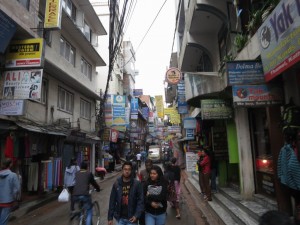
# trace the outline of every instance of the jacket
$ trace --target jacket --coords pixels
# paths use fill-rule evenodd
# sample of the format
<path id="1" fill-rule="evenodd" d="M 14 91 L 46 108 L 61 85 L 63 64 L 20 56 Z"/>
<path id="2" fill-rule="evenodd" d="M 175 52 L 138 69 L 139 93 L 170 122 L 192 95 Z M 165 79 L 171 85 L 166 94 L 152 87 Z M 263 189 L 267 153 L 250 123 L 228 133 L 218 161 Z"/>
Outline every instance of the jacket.
<path id="1" fill-rule="evenodd" d="M 81 170 L 75 174 L 75 177 L 76 183 L 74 187 L 72 195 L 76 196 L 83 195 L 89 195 L 89 189 L 91 183 L 98 193 L 100 190 L 99 186 L 95 180 L 93 174 L 90 172 L 85 170 Z"/>
<path id="2" fill-rule="evenodd" d="M 167 190 L 168 182 L 163 179 L 163 180 L 156 182 L 154 182 L 150 180 L 148 180 L 144 186 L 145 200 L 145 211 L 153 215 L 159 215 L 165 213 L 167 208 Z M 156 188 L 161 189 L 161 191 L 154 194 L 155 193 L 149 193 L 147 196 L 147 193 L 151 187 L 151 186 L 158 187 Z M 158 208 L 154 208 L 151 206 L 151 202 L 157 202 L 161 203 L 162 207 Z"/>
<path id="3" fill-rule="evenodd" d="M 205 155 L 203 159 L 200 163 L 201 168 L 202 168 L 201 172 L 204 174 L 209 174 L 211 171 L 211 166 L 210 159 L 208 155 Z"/>
<path id="4" fill-rule="evenodd" d="M 144 210 L 144 199 L 143 190 L 141 182 L 137 180 L 132 177 L 130 182 L 130 189 L 128 199 L 128 218 L 134 217 L 139 218 Z M 111 191 L 109 203 L 108 214 L 108 221 L 112 220 L 114 217 L 117 221 L 121 218 L 122 186 L 123 181 L 122 177 L 119 177 L 114 184 Z"/>
<path id="5" fill-rule="evenodd" d="M 64 178 L 64 185 L 67 187 L 74 186 L 75 184 L 75 176 L 76 172 L 77 172 L 80 170 L 79 166 L 72 165 L 70 168 L 66 167 Z"/>
<path id="6" fill-rule="evenodd" d="M 13 202 L 17 198 L 20 193 L 20 182 L 16 173 L 13 173 L 10 169 L 0 170 L 0 204 Z"/>

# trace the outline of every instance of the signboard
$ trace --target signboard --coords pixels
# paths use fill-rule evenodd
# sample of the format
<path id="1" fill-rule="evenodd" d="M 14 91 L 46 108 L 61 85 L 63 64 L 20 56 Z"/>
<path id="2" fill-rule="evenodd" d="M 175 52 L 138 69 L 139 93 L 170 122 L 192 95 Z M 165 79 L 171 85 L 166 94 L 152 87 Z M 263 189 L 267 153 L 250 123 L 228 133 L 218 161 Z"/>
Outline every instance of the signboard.
<path id="1" fill-rule="evenodd" d="M 16 115 L 14 116 L 24 115 L 24 109 L 25 104 L 24 100 L 0 100 L 0 115 Z"/>
<path id="2" fill-rule="evenodd" d="M 281 88 L 281 87 L 273 85 L 238 85 L 232 87 L 233 97 L 233 102 L 235 106 L 246 106 L 250 107 L 261 106 L 267 106 L 279 104 L 283 104 L 283 92 Z"/>
<path id="3" fill-rule="evenodd" d="M 110 141 L 116 143 L 118 138 L 119 132 L 118 130 L 112 129 L 110 131 Z"/>
<path id="4" fill-rule="evenodd" d="M 166 73 L 166 81 L 170 84 L 178 84 L 181 79 L 181 71 L 177 68 L 169 68 Z"/>
<path id="5" fill-rule="evenodd" d="M 229 119 L 233 117 L 233 111 L 231 107 L 230 103 L 222 99 L 204 99 L 206 100 L 201 100 L 201 116 L 202 120 L 217 119 Z"/>
<path id="6" fill-rule="evenodd" d="M 186 140 L 193 140 L 194 138 L 194 129 L 186 129 Z"/>
<path id="7" fill-rule="evenodd" d="M 183 121 L 184 125 L 184 128 L 187 129 L 196 129 L 196 126 L 197 122 L 195 118 L 185 118 Z"/>
<path id="8" fill-rule="evenodd" d="M 2 55 L 5 51 L 11 39 L 15 33 L 16 29 L 16 23 L 8 16 L 2 11 L 0 9 L 0 52 Z"/>
<path id="9" fill-rule="evenodd" d="M 138 102 L 138 98 L 132 98 L 131 101 L 131 114 L 138 114 L 138 107 L 139 109 Z"/>
<path id="10" fill-rule="evenodd" d="M 115 106 L 119 105 L 117 106 L 121 106 L 125 107 L 126 100 L 126 96 L 124 95 L 113 95 L 113 105 Z"/>
<path id="11" fill-rule="evenodd" d="M 265 80 L 268 82 L 281 73 L 296 63 L 300 60 L 300 41 L 299 43 L 300 35 L 300 5 L 299 0 L 285 0 L 280 2 L 272 12 L 261 26 L 258 31 L 258 35 L 261 52 L 261 57 L 264 68 Z"/>
<path id="12" fill-rule="evenodd" d="M 12 68 L 33 67 L 41 67 L 42 65 L 42 61 L 44 54 L 44 39 L 40 38 L 35 38 L 37 39 L 31 39 L 19 40 L 11 41 L 10 45 L 9 45 L 5 63 L 6 68 Z"/>
<path id="13" fill-rule="evenodd" d="M 43 70 L 41 69 L 37 69 L 35 70 L 25 70 L 5 71 L 4 74 L 3 97 L 5 99 L 39 99 L 41 94 L 41 87 Z"/>
<path id="14" fill-rule="evenodd" d="M 46 0 L 45 15 L 44 28 L 47 29 L 60 29 L 61 25 L 61 13 L 62 15 L 61 8 L 61 0 Z"/>
<path id="15" fill-rule="evenodd" d="M 164 117 L 164 111 L 163 96 L 161 95 L 157 95 L 156 97 L 155 95 L 156 109 L 157 113 L 157 117 L 162 118 Z"/>
<path id="16" fill-rule="evenodd" d="M 236 61 L 232 62 L 227 62 L 226 65 L 228 81 L 228 85 L 247 84 L 256 84 L 265 83 L 262 63 L 258 61 Z"/>
<path id="17" fill-rule="evenodd" d="M 186 157 L 186 170 L 189 172 L 195 172 L 197 167 L 197 165 L 198 155 L 195 153 L 191 152 L 187 152 L 185 153 Z"/>
<path id="18" fill-rule="evenodd" d="M 143 95 L 143 89 L 133 89 L 133 96 L 137 97 Z"/>

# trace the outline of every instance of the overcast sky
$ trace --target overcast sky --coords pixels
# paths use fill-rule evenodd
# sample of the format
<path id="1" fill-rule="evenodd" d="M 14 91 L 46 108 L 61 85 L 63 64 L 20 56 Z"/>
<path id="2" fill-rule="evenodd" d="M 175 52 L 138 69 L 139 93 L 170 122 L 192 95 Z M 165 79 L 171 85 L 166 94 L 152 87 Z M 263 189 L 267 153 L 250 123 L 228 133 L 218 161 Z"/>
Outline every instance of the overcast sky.
<path id="1" fill-rule="evenodd" d="M 164 95 L 164 81 L 165 73 L 168 68 L 172 51 L 172 47 L 175 25 L 175 0 L 167 0 L 154 23 L 139 48 L 138 47 L 143 38 L 164 2 L 166 0 L 138 0 L 136 5 L 128 27 L 125 34 L 125 41 L 129 40 L 131 41 L 136 52 L 136 69 L 139 70 L 139 74 L 136 78 L 135 89 L 143 89 L 143 94 L 152 96 L 159 95 Z M 173 48 L 173 53 L 176 49 L 176 42 Z"/>

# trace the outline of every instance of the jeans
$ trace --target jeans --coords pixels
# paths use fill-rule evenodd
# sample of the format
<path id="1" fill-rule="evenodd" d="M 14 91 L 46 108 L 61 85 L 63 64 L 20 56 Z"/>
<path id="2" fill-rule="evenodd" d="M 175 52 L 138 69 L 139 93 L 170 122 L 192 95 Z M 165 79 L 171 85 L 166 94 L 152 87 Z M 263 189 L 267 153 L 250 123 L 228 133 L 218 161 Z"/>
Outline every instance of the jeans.
<path id="1" fill-rule="evenodd" d="M 11 209 L 10 207 L 0 207 L 0 225 L 6 225 L 8 222 L 9 217 Z"/>
<path id="2" fill-rule="evenodd" d="M 92 223 L 92 205 L 91 196 L 87 195 L 82 195 L 78 196 L 73 196 L 72 200 L 76 203 L 78 202 L 82 202 L 83 204 L 84 209 L 88 210 L 87 211 L 86 225 L 91 225 Z"/>
<path id="3" fill-rule="evenodd" d="M 137 223 L 132 223 L 127 219 L 120 218 L 117 224 L 118 225 L 137 225 Z"/>
<path id="4" fill-rule="evenodd" d="M 145 219 L 146 225 L 165 225 L 166 219 L 166 213 L 163 213 L 158 215 L 154 215 L 146 212 L 145 215 Z"/>
<path id="5" fill-rule="evenodd" d="M 217 169 L 215 168 L 214 167 L 211 171 L 211 188 L 213 191 L 217 191 L 216 179 L 217 175 Z"/>

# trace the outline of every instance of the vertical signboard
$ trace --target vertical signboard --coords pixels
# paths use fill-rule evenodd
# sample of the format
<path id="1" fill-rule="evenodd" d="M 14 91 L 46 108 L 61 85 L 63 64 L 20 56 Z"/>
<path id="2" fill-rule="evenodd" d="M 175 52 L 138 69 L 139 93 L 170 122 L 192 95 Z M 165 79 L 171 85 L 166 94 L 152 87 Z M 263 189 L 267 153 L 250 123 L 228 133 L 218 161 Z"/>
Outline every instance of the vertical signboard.
<path id="1" fill-rule="evenodd" d="M 164 114 L 164 109 L 163 100 L 163 96 L 161 95 L 157 95 L 159 96 L 155 96 L 156 107 L 157 113 L 157 117 L 162 118 L 163 118 Z"/>
<path id="2" fill-rule="evenodd" d="M 61 13 L 62 15 L 61 8 L 62 8 L 61 4 L 61 0 L 46 0 L 45 19 L 44 24 L 44 28 L 47 29 L 60 29 L 61 27 Z M 66 2 L 65 4 L 67 4 Z"/>

